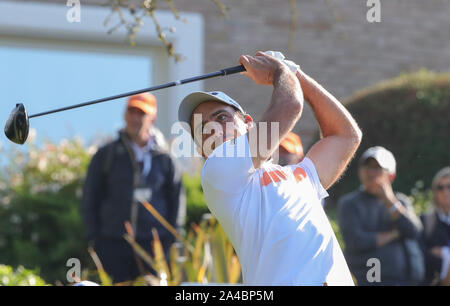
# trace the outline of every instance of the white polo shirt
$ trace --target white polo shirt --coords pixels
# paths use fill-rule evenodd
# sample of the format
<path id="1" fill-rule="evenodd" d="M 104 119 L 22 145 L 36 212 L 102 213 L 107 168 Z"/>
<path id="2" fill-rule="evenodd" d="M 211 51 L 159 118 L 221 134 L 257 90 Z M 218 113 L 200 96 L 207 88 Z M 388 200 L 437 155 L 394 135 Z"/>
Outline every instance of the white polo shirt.
<path id="1" fill-rule="evenodd" d="M 258 169 L 253 168 L 247 134 L 218 146 L 204 164 L 201 177 L 203 190 L 208 207 L 218 220 L 234 247 L 241 263 L 244 285 L 324 285 L 354 285 L 351 275 L 338 242 L 321 204 L 321 199 L 329 195 L 321 185 L 315 168 L 311 160 L 305 157 L 299 164 L 284 167 L 268 162 Z M 236 149 L 240 153 L 241 157 L 236 157 Z"/>

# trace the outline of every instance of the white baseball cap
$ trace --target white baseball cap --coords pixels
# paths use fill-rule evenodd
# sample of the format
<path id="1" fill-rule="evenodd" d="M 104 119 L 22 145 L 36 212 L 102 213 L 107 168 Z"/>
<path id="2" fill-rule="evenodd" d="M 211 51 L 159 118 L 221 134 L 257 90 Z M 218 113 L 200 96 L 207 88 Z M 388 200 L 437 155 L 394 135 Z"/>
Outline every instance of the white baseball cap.
<path id="1" fill-rule="evenodd" d="M 394 157 L 392 153 L 383 147 L 379 146 L 375 146 L 368 149 L 363 153 L 359 161 L 359 164 L 362 165 L 368 158 L 372 158 L 376 160 L 380 166 L 382 168 L 386 170 L 391 174 L 395 174 L 396 172 L 396 162 Z"/>
<path id="2" fill-rule="evenodd" d="M 196 107 L 202 103 L 208 101 L 216 101 L 224 103 L 233 107 L 245 114 L 243 108 L 234 100 L 224 93 L 220 91 L 215 91 L 207 92 L 197 91 L 199 92 L 194 92 L 185 97 L 180 104 L 178 111 L 178 118 L 180 122 L 185 122 L 190 125 L 191 116 Z"/>

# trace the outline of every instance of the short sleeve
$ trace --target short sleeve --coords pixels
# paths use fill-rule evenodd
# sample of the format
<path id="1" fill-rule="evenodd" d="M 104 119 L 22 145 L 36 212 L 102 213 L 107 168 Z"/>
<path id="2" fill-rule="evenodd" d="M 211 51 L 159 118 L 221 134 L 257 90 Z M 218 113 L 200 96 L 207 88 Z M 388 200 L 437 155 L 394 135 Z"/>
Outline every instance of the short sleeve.
<path id="1" fill-rule="evenodd" d="M 307 157 L 306 157 L 297 165 L 304 169 L 310 179 L 310 181 L 317 193 L 318 198 L 321 199 L 328 197 L 329 194 L 327 192 L 322 186 L 313 162 Z"/>
<path id="2" fill-rule="evenodd" d="M 218 190 L 226 191 L 230 193 L 238 192 L 249 183 L 251 176 L 255 171 L 250 153 L 248 138 L 246 134 L 245 134 L 226 142 L 216 148 L 206 161 L 202 169 L 202 176 L 201 174 L 202 183 L 205 181 L 214 188 Z"/>

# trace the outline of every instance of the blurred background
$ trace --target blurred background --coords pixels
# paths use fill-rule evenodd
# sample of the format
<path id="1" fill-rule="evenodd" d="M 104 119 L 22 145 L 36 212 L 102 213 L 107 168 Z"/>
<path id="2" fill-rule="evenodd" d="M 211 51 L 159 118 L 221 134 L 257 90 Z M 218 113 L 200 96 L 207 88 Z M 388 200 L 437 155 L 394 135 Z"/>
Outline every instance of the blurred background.
<path id="1" fill-rule="evenodd" d="M 0 122 L 5 122 L 15 103 L 24 103 L 30 114 L 214 71 L 237 64 L 238 56 L 262 50 L 280 50 L 343 102 L 355 117 L 364 132 L 363 141 L 346 173 L 331 190 L 325 206 L 339 239 L 335 205 L 338 198 L 358 186 L 355 160 L 370 146 L 382 145 L 395 154 L 398 165 L 394 188 L 410 196 L 418 214 L 430 207 L 430 185 L 433 174 L 448 163 L 450 119 L 450 39 L 450 3 L 446 0 L 395 0 L 382 2 L 380 22 L 368 22 L 366 1 L 341 0 L 329 1 L 284 0 L 280 1 L 262 0 L 195 0 L 151 1 L 153 15 L 142 16 L 144 1 L 122 1 L 86 0 L 81 2 L 79 22 L 69 22 L 68 12 L 75 6 L 67 6 L 67 1 L 16 0 L 0 2 Z M 13 267 L 7 275 L 29 273 L 49 284 L 66 284 L 67 258 L 80 258 L 91 278 L 99 281 L 98 275 L 89 274 L 96 269 L 86 249 L 79 211 L 81 186 L 90 158 L 100 145 L 114 137 L 123 123 L 124 99 L 31 120 L 30 140 L 23 146 L 12 145 L 2 133 L 0 137 L 0 263 Z M 158 102 L 157 125 L 169 140 L 174 138 L 170 131 L 176 120 L 177 106 L 185 95 L 194 90 L 221 90 L 240 102 L 246 111 L 258 119 L 270 101 L 271 89 L 258 87 L 245 77 L 234 75 L 155 92 Z M 199 179 L 200 162 L 184 167 L 189 173 L 184 176 L 188 208 L 185 228 L 188 234 L 193 229 L 192 224 L 201 224 L 204 232 L 215 231 L 217 224 L 202 216 L 208 213 L 202 194 Z M 310 109 L 306 107 L 294 131 L 301 136 L 305 151 L 319 138 L 318 127 Z M 219 282 L 219 278 L 198 277 L 204 262 L 201 256 L 196 264 L 198 271 L 189 278 L 185 272 L 183 281 Z M 223 282 L 238 282 L 235 265 L 225 264 Z M 224 257 L 230 262 L 237 259 L 230 255 Z"/>

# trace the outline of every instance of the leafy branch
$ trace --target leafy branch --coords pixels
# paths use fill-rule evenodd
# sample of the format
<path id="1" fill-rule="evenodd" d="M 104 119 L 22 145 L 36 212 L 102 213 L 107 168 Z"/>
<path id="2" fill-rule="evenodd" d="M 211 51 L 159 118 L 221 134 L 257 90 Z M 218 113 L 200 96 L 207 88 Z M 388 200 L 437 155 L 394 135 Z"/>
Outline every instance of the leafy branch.
<path id="1" fill-rule="evenodd" d="M 148 17 L 152 20 L 159 39 L 166 49 L 168 55 L 174 57 L 177 63 L 185 58 L 180 53 L 175 53 L 173 43 L 167 39 L 167 33 L 173 33 L 177 30 L 174 27 L 164 28 L 161 25 L 155 13 L 160 7 L 161 2 L 164 2 L 169 8 L 176 20 L 181 20 L 185 23 L 188 21 L 182 20 L 178 11 L 173 3 L 173 0 L 140 0 L 136 1 L 124 0 L 108 0 L 103 6 L 107 6 L 111 8 L 111 12 L 104 21 L 104 25 L 108 26 L 114 16 L 118 16 L 119 22 L 110 28 L 107 33 L 110 34 L 123 27 L 126 29 L 128 42 L 133 46 L 136 45 L 136 36 L 140 28 L 143 24 L 143 18 Z M 228 7 L 223 4 L 220 0 L 210 0 L 217 6 L 222 15 L 226 18 L 228 15 Z M 131 16 L 131 18 L 126 18 L 125 14 L 126 10 Z"/>
<path id="2" fill-rule="evenodd" d="M 143 19 L 148 16 L 152 21 L 159 39 L 164 46 L 169 56 L 174 57 L 176 62 L 183 60 L 182 54 L 176 53 L 173 44 L 167 37 L 168 33 L 174 33 L 177 29 L 174 27 L 163 28 L 160 23 L 155 13 L 163 5 L 169 8 L 175 18 L 185 23 L 188 21 L 182 19 L 172 0 L 108 0 L 103 6 L 111 7 L 111 12 L 104 21 L 104 25 L 107 26 L 110 24 L 112 17 L 118 16 L 119 21 L 108 30 L 108 35 L 122 27 L 126 28 L 128 42 L 133 46 L 136 44 L 136 36 L 140 28 L 143 24 Z M 290 11 L 291 15 L 289 30 L 289 44 L 288 48 L 291 52 L 294 47 L 295 34 L 297 29 L 297 22 L 299 17 L 298 10 L 296 6 L 297 0 L 289 0 Z M 218 9 L 223 18 L 227 18 L 229 13 L 229 7 L 223 4 L 222 0 L 207 0 L 212 2 Z M 331 0 L 324 0 L 326 5 L 331 11 L 332 15 L 336 21 L 341 22 L 344 20 L 339 12 L 333 4 Z M 130 19 L 125 17 L 126 10 L 131 15 Z"/>

